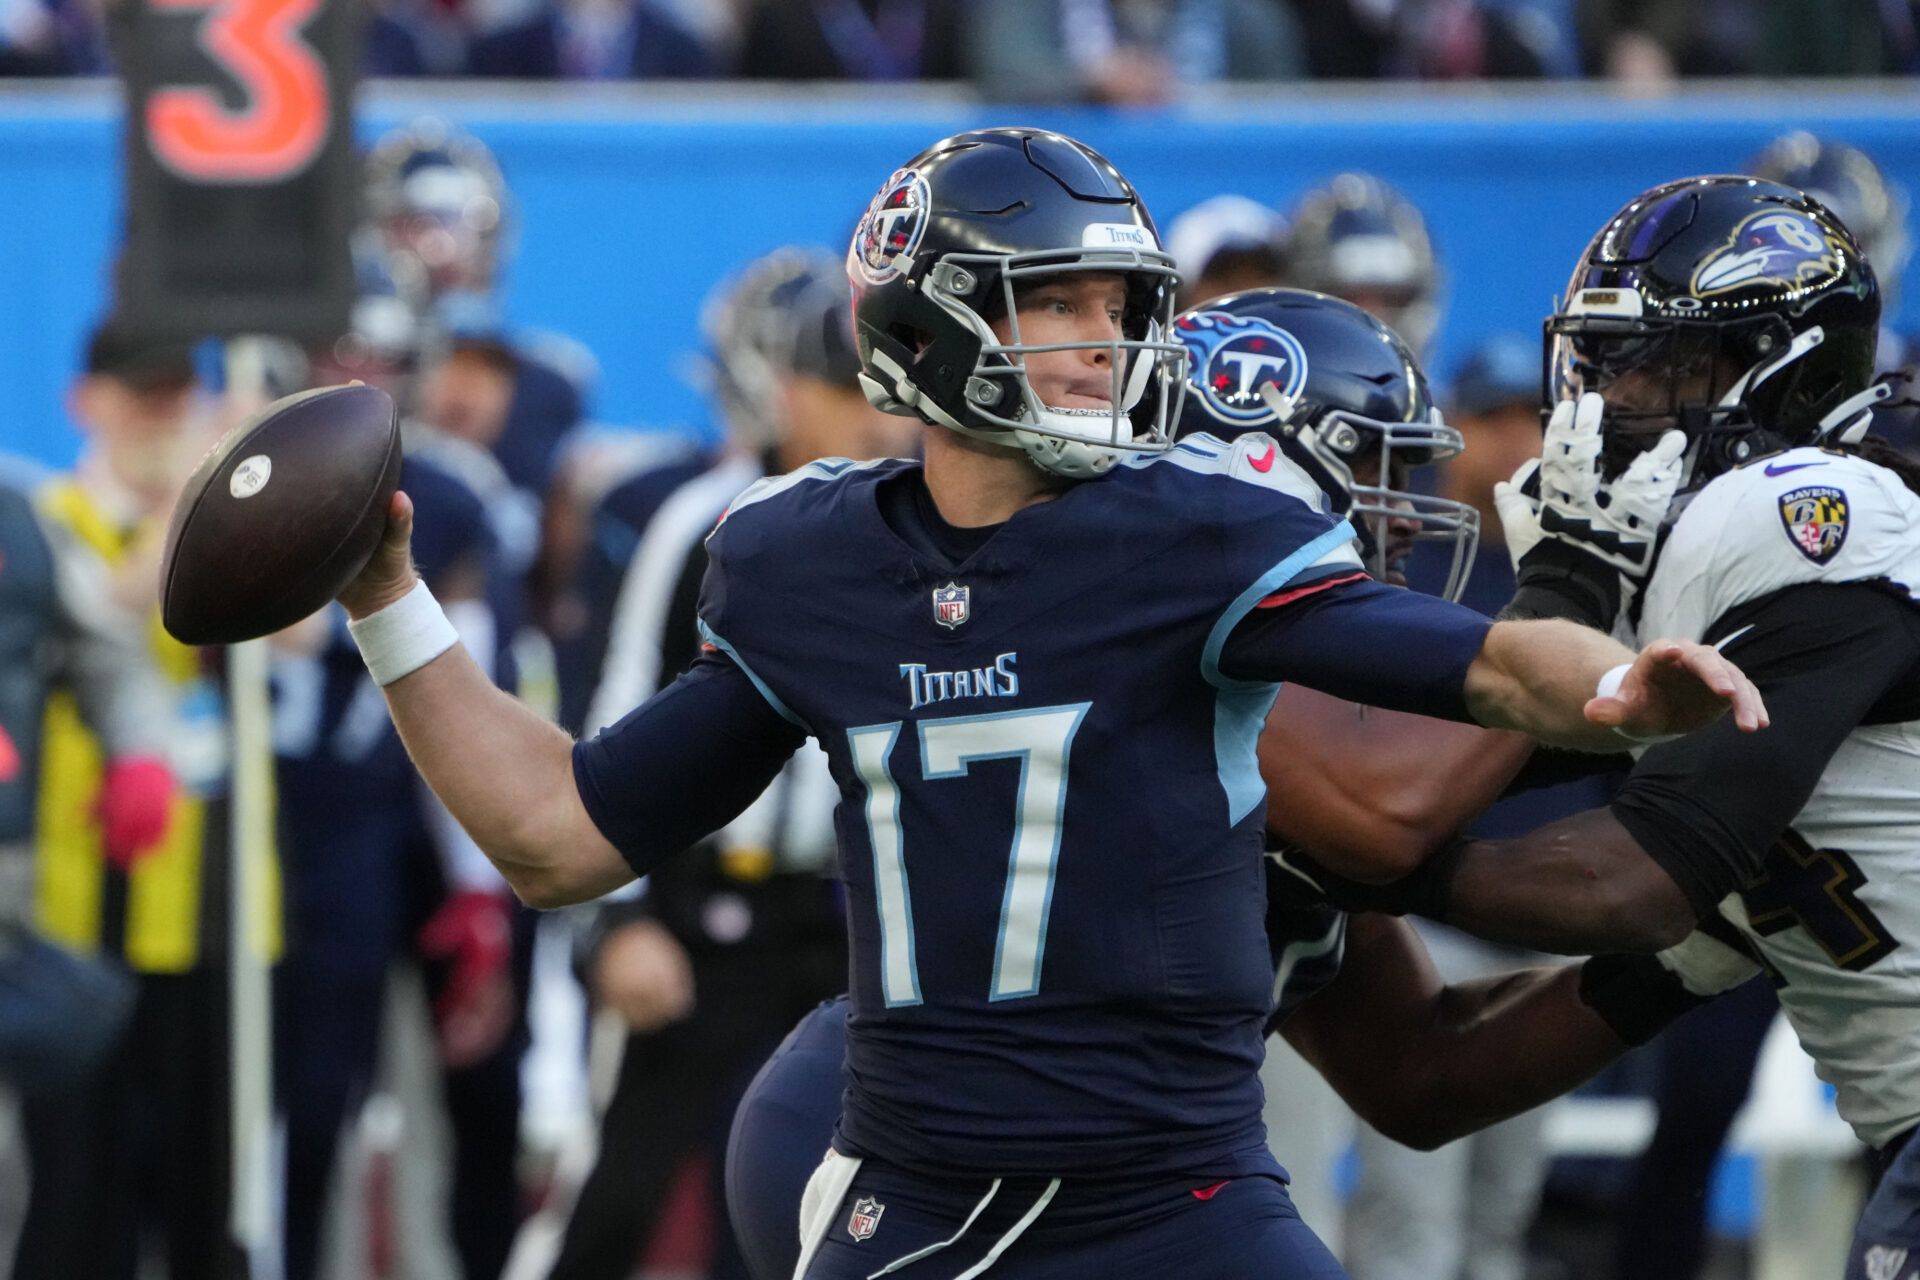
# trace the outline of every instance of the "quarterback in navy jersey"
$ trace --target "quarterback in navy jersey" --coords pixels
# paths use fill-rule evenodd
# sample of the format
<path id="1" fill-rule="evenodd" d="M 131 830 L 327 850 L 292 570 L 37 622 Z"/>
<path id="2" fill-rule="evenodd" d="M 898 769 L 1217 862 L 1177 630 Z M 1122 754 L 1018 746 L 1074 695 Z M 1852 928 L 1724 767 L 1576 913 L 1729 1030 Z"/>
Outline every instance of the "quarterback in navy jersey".
<path id="1" fill-rule="evenodd" d="M 1388 915 L 1346 916 L 1273 856 L 1266 868 L 1265 959 L 1274 975 L 1268 1032 L 1286 1036 L 1369 1123 L 1399 1142 L 1430 1149 L 1568 1089 L 1701 1000 L 1653 957 L 1605 956 L 1578 967 L 1545 967 L 1443 987 L 1415 933 Z M 1410 471 L 1456 454 L 1464 442 L 1439 417 L 1416 359 L 1398 335 L 1353 304 L 1301 289 L 1258 289 L 1217 299 L 1176 319 L 1175 331 L 1191 350 L 1182 432 L 1268 431 L 1296 463 L 1318 478 L 1333 509 L 1354 516 L 1373 576 L 1390 580 L 1418 540 L 1437 540 L 1470 555 L 1477 513 L 1462 504 L 1421 496 L 1409 485 Z M 1304 780 L 1335 771 L 1378 781 L 1369 801 L 1377 812 L 1403 788 L 1366 759 L 1383 755 L 1411 779 L 1422 765 L 1449 773 L 1459 790 L 1487 803 L 1530 753 L 1525 738 L 1377 713 L 1343 735 L 1335 725 L 1352 706 L 1289 686 L 1290 719 L 1276 713 L 1262 737 L 1261 757 L 1269 785 L 1268 836 L 1283 843 L 1305 832 L 1381 867 L 1379 818 Z M 728 1205 L 742 1249 L 759 1280 L 792 1276 L 800 1252 L 799 1216 L 803 1187 L 830 1141 L 840 1111 L 848 1002 L 844 996 L 811 1011 L 761 1069 L 736 1114 L 727 1160 Z M 1233 367 L 1241 352 L 1277 354 L 1248 388 L 1211 386 L 1210 374 Z M 1460 799 L 1451 796 L 1416 815 L 1424 838 L 1443 839 L 1459 823 Z M 1430 754 L 1410 764 L 1397 739 L 1416 738 Z M 1266 761 L 1315 757 L 1313 767 L 1277 770 Z M 1258 393 L 1271 378 L 1279 408 Z M 1289 1135 L 1273 1134 L 1271 1143 L 1284 1154 Z M 1213 1183 L 1188 1192 L 1218 1195 Z"/>
<path id="2" fill-rule="evenodd" d="M 647 704 L 578 748 L 503 694 L 453 649 L 406 561 L 407 501 L 396 496 L 386 541 L 342 599 L 415 762 L 527 901 L 556 906 L 612 889 L 740 812 L 808 735 L 824 746 L 843 797 L 837 820 L 853 938 L 847 1096 L 832 1155 L 815 1175 L 809 1276 L 867 1275 L 951 1249 L 930 1274 L 1172 1273 L 1204 1238 L 1209 1275 L 1338 1274 L 1292 1210 L 1261 1131 L 1256 1073 L 1273 978 L 1263 951 L 1262 815 L 1255 742 L 1282 679 L 1365 702 L 1511 729 L 1581 748 L 1706 726 L 1730 707 L 1741 729 L 1762 728 L 1765 714 L 1740 673 L 1706 645 L 1655 643 L 1638 656 L 1591 630 L 1555 621 L 1501 622 L 1371 582 L 1319 489 L 1265 437 L 1172 439 L 1186 348 L 1170 336 L 1173 270 L 1134 191 L 1103 157 L 1058 134 L 1010 128 L 940 142 L 889 178 L 861 221 L 849 254 L 865 390 L 872 403 L 926 420 L 925 463 L 819 463 L 743 494 L 712 536 L 700 615 L 711 652 Z M 1232 1178 L 1211 1200 L 1186 1194 Z"/>

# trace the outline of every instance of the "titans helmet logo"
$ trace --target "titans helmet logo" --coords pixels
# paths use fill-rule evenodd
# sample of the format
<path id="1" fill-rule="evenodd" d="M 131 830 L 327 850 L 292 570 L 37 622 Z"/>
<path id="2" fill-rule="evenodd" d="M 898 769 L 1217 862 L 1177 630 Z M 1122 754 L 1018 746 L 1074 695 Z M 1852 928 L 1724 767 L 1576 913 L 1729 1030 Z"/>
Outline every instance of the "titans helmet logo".
<path id="1" fill-rule="evenodd" d="M 1286 400 L 1300 395 L 1309 369 L 1305 352 L 1295 337 L 1266 319 L 1204 310 L 1181 318 L 1174 328 L 1187 349 L 1189 391 L 1199 396 L 1209 414 L 1239 431 L 1275 420 L 1275 414 L 1260 393 L 1261 386 L 1272 383 Z"/>
<path id="2" fill-rule="evenodd" d="M 900 170 L 880 189 L 860 221 L 849 250 L 849 269 L 870 284 L 879 285 L 894 279 L 910 267 L 926 228 L 930 197 L 926 180 L 913 170 Z"/>
<path id="3" fill-rule="evenodd" d="M 1756 213 L 1743 220 L 1726 243 L 1705 258 L 1696 268 L 1691 284 L 1693 294 L 1708 297 L 1757 283 L 1795 287 L 1839 270 L 1842 250 L 1813 217 L 1792 209 L 1775 208 Z"/>

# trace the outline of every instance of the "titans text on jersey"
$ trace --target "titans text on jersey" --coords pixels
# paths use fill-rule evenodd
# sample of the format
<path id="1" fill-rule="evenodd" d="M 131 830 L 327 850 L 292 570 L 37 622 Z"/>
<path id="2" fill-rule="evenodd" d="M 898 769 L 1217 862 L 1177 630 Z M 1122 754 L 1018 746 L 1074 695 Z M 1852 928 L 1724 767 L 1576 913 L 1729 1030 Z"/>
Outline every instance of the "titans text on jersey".
<path id="1" fill-rule="evenodd" d="M 1015 668 L 1018 656 L 1014 651 L 998 654 L 991 665 L 950 671 L 929 670 L 925 663 L 899 663 L 900 675 L 909 683 L 909 711 L 934 702 L 962 698 L 987 697 L 1018 697 L 1019 681 Z"/>

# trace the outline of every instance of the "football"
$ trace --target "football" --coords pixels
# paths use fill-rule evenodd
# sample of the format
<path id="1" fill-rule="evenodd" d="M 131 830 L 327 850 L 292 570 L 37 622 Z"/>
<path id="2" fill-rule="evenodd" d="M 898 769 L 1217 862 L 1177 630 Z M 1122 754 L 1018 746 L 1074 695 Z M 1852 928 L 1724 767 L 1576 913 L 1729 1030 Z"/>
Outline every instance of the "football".
<path id="1" fill-rule="evenodd" d="M 199 645 L 233 643 L 274 633 L 323 608 L 366 564 L 382 536 L 389 501 L 397 486 L 403 452 L 395 405 L 385 391 L 357 383 L 315 389 L 281 399 L 226 434 L 195 470 L 176 505 L 168 533 L 161 573 L 162 621 L 167 631 L 182 642 Z"/>

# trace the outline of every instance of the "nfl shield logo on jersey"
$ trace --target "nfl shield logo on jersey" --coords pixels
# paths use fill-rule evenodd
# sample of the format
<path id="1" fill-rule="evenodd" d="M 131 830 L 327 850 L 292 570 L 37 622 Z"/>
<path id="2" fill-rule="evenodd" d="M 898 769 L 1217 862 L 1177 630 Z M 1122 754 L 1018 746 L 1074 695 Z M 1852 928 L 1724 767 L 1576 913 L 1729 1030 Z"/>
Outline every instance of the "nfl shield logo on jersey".
<path id="1" fill-rule="evenodd" d="M 1780 512 L 1787 534 L 1798 550 L 1816 563 L 1824 564 L 1832 560 L 1842 548 L 1848 531 L 1848 502 L 1843 490 L 1828 486 L 1812 486 L 1791 490 L 1778 498 Z"/>
<path id="2" fill-rule="evenodd" d="M 938 624 L 949 629 L 954 629 L 967 621 L 970 616 L 970 588 L 950 582 L 944 586 L 935 589 L 932 594 L 934 617 Z"/>
<path id="3" fill-rule="evenodd" d="M 855 1241 L 862 1242 L 874 1235 L 885 1206 L 872 1197 L 866 1197 L 855 1201 L 846 1229 Z"/>

